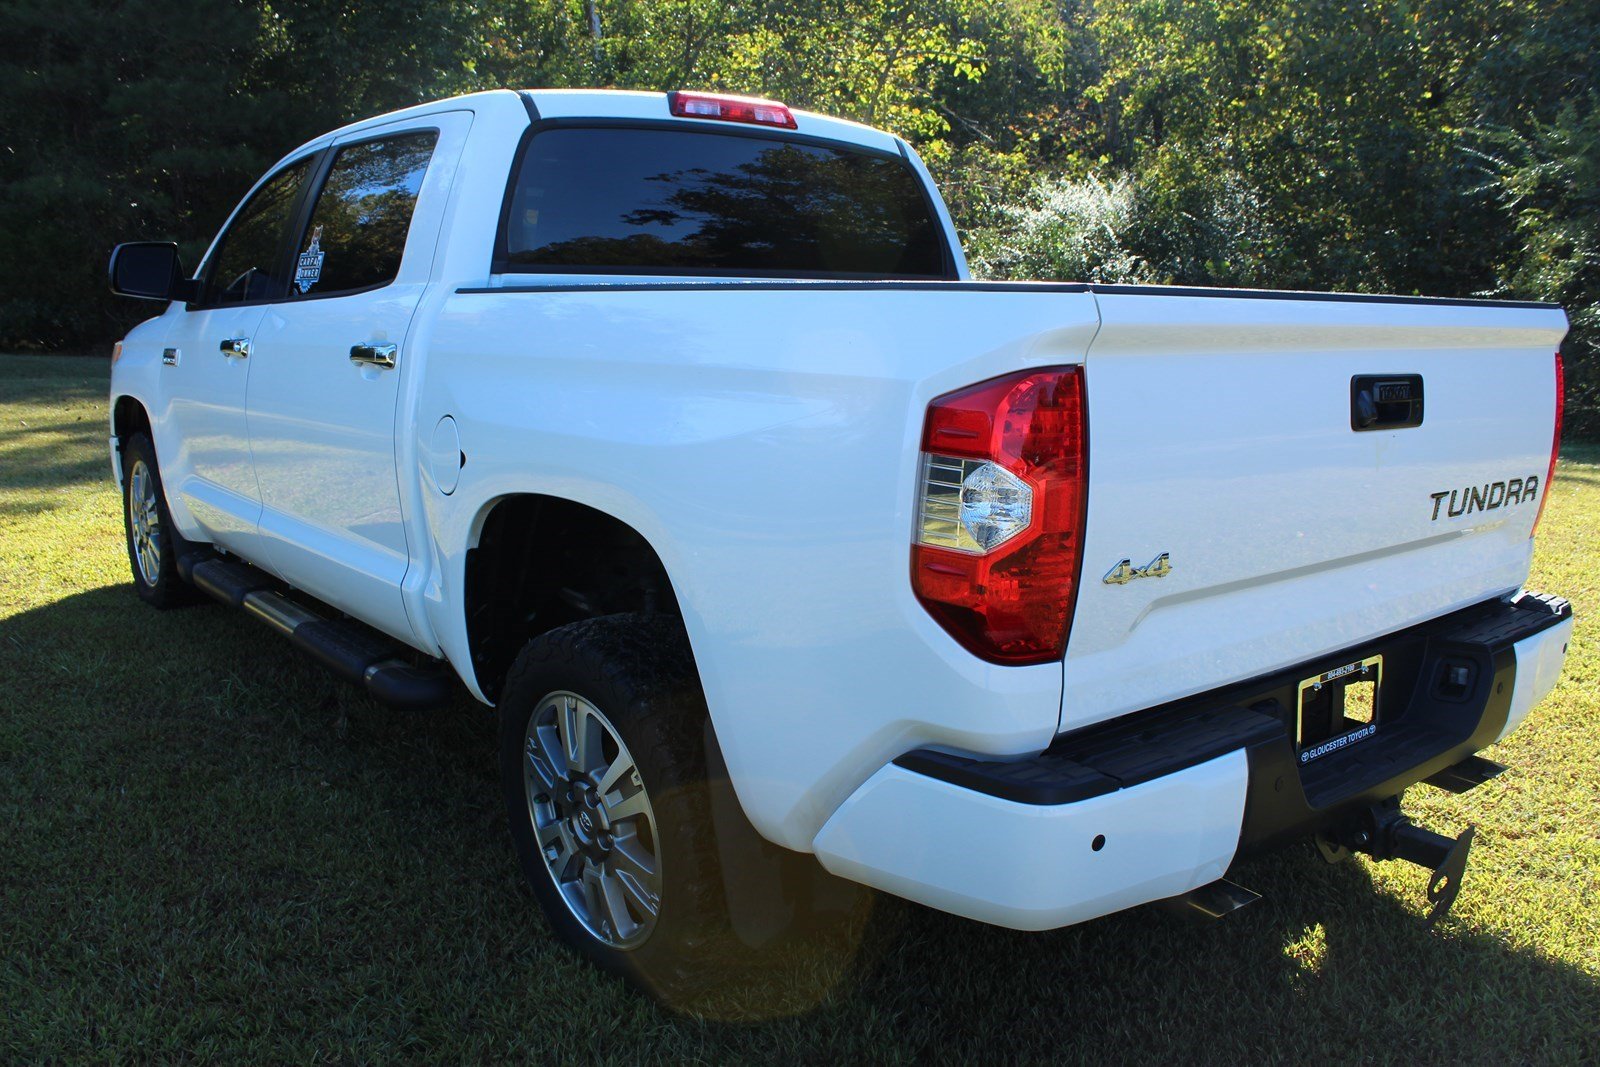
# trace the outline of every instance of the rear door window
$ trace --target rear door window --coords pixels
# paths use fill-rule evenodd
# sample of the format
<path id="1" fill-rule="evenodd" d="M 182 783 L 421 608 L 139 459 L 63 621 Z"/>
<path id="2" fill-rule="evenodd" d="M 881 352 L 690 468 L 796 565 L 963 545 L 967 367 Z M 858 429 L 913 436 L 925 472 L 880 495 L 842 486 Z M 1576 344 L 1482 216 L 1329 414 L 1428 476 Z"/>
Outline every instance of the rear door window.
<path id="1" fill-rule="evenodd" d="M 843 147 L 760 136 L 645 128 L 556 128 L 537 133 L 526 145 L 511 195 L 497 269 L 509 271 L 713 274 L 775 277 L 949 278 L 941 228 L 917 175 L 903 158 Z"/>
<path id="2" fill-rule="evenodd" d="M 314 207 L 293 266 L 292 296 L 327 296 L 373 289 L 391 283 L 398 274 L 418 195 L 439 134 L 435 130 L 396 135 L 339 147 Z"/>

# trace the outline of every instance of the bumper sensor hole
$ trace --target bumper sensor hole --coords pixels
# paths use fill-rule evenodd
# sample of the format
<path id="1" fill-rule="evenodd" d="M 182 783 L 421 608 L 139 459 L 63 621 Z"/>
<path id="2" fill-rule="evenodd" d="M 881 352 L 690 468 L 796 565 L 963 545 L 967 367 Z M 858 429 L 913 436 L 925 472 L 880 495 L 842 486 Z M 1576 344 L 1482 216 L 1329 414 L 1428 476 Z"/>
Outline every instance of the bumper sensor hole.
<path id="1" fill-rule="evenodd" d="M 1106 843 L 1106 837 L 1102 834 L 1098 834 L 1093 839 L 1091 843 L 1091 849 L 1096 852 L 1101 851 L 1104 847 Z"/>

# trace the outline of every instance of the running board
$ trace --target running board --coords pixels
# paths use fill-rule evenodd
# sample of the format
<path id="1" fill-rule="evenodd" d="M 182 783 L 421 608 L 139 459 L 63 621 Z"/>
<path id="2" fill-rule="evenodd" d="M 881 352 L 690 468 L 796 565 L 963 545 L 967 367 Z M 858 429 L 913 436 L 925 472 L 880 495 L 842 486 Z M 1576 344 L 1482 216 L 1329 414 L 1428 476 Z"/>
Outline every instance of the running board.
<path id="1" fill-rule="evenodd" d="M 346 619 L 328 619 L 278 593 L 276 580 L 248 563 L 196 552 L 179 558 L 178 572 L 194 586 L 224 604 L 235 607 L 262 621 L 337 675 L 362 687 L 371 697 L 390 706 L 419 710 L 431 709 L 449 702 L 455 691 L 450 673 L 438 668 L 417 667 L 406 661 L 399 646 L 359 623 Z"/>

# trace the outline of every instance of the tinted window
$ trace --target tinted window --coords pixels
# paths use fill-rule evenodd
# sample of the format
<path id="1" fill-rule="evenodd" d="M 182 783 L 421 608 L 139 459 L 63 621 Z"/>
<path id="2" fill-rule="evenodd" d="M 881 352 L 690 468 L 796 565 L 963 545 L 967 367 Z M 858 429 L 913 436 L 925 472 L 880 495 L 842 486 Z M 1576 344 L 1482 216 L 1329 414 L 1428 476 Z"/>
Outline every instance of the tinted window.
<path id="1" fill-rule="evenodd" d="M 314 208 L 294 266 L 293 295 L 325 295 L 377 287 L 391 282 L 398 273 L 418 193 L 438 135 L 430 131 L 345 146 L 338 151 Z"/>
<path id="2" fill-rule="evenodd" d="M 944 277 L 941 237 L 916 177 L 904 159 L 767 138 L 669 130 L 623 129 L 554 129 L 533 136 L 525 151 L 511 201 L 504 254 L 508 269 L 601 269 L 798 276 Z"/>
<path id="3" fill-rule="evenodd" d="M 283 244 L 291 217 L 311 162 L 309 158 L 289 165 L 269 179 L 244 205 L 221 237 L 205 274 L 207 303 L 229 303 L 273 298 L 282 295 L 287 281 L 282 261 Z"/>

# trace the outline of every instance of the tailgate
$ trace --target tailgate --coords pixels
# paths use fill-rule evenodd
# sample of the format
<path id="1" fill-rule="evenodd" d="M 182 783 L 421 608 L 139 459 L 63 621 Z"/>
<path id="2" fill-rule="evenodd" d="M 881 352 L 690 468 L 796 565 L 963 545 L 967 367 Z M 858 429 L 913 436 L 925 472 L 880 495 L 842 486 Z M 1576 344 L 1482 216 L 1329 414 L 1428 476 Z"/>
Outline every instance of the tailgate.
<path id="1" fill-rule="evenodd" d="M 1554 413 L 1554 357 L 1567 323 L 1560 309 L 1540 306 L 1289 295 L 1189 294 L 1128 289 L 1096 292 L 1103 324 L 1086 357 L 1090 475 L 1082 580 L 1065 663 L 1062 731 L 1267 673 L 1519 588 L 1528 572 L 1533 524 L 1547 475 Z M 1384 400 L 1375 429 L 1355 430 L 1363 390 Z M 1415 390 L 1421 393 L 1420 425 L 1405 425 L 1417 411 L 1400 401 Z"/>

